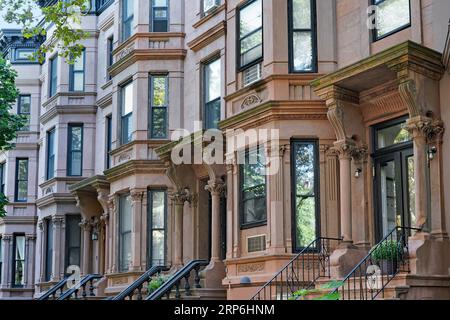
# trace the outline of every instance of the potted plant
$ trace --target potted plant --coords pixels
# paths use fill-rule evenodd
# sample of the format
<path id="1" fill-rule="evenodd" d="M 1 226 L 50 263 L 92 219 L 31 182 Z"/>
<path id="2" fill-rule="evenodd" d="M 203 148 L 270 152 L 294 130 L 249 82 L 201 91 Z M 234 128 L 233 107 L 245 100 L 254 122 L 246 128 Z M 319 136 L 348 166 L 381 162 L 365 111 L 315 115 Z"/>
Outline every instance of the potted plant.
<path id="1" fill-rule="evenodd" d="M 403 256 L 403 252 L 401 244 L 395 240 L 386 240 L 378 245 L 374 248 L 371 254 L 372 259 L 378 264 L 383 274 L 394 275 L 397 271 L 398 263 L 402 260 Z"/>
<path id="2" fill-rule="evenodd" d="M 161 274 L 154 277 L 149 281 L 148 286 L 148 294 L 150 294 L 157 290 L 160 287 L 167 281 L 168 277 L 168 276 L 161 275 Z"/>

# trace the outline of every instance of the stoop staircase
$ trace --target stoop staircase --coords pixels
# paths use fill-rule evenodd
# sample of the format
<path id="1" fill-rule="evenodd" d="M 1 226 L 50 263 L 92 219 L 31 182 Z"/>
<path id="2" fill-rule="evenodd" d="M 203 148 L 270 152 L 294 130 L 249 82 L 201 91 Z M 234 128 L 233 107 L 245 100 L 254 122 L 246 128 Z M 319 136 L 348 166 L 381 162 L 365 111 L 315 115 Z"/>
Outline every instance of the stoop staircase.
<path id="1" fill-rule="evenodd" d="M 209 261 L 203 260 L 192 260 L 176 272 L 170 275 L 166 281 L 158 288 L 154 292 L 149 292 L 148 286 L 152 278 L 163 274 L 167 271 L 167 267 L 153 267 L 150 269 L 123 291 L 110 300 L 226 300 L 226 290 L 222 288 L 204 288 L 203 282 L 199 275 L 201 270 L 209 264 Z"/>
<path id="2" fill-rule="evenodd" d="M 307 300 L 320 299 L 326 295 L 330 297 L 334 296 L 340 300 L 353 300 L 400 299 L 409 289 L 404 280 L 406 276 L 410 271 L 408 252 L 408 238 L 413 231 L 419 231 L 418 229 L 402 227 L 395 227 L 387 236 L 371 249 L 365 258 L 360 261 L 344 279 L 332 279 L 330 269 L 330 256 L 333 250 L 339 243 L 341 239 L 325 238 L 318 238 L 295 257 L 256 293 L 250 300 L 279 300 L 300 299 Z M 396 246 L 396 250 L 387 251 L 390 263 L 376 261 L 376 253 L 392 244 Z M 336 281 L 341 280 L 338 289 L 326 289 L 327 285 L 332 280 Z M 301 289 L 309 291 L 307 295 L 299 299 L 293 294 Z"/>
<path id="3" fill-rule="evenodd" d="M 81 279 L 79 284 L 75 285 L 75 283 L 72 284 L 75 286 L 69 286 L 69 281 L 68 277 L 66 277 L 60 281 L 41 296 L 36 300 L 96 300 L 104 298 L 97 296 L 96 291 L 96 286 L 104 276 L 97 274 L 88 274 Z"/>

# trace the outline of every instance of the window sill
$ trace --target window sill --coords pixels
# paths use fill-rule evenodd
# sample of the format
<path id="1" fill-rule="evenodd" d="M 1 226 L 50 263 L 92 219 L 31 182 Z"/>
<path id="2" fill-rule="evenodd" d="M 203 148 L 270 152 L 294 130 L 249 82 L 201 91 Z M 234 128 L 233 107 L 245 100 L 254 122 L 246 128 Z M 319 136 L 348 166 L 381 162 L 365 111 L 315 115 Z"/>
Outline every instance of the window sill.
<path id="1" fill-rule="evenodd" d="M 241 224 L 240 228 L 241 230 L 245 230 L 260 227 L 267 226 L 267 220 L 264 220 L 264 221 L 248 223 L 244 224 Z"/>
<path id="2" fill-rule="evenodd" d="M 194 28 L 198 28 L 204 24 L 219 13 L 225 10 L 225 3 L 223 3 L 223 4 L 214 9 L 209 11 L 209 12 L 204 13 L 200 13 L 200 20 L 199 20 L 191 26 Z"/>

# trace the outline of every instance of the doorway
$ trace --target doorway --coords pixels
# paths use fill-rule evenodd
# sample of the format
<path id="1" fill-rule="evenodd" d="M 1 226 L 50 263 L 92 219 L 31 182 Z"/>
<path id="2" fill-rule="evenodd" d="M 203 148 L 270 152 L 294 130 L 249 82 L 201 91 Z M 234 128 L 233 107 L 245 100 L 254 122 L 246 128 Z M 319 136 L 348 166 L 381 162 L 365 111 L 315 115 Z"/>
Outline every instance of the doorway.
<path id="1" fill-rule="evenodd" d="M 406 118 L 402 118 L 380 124 L 373 127 L 374 139 L 374 152 L 373 156 L 374 164 L 374 203 L 376 240 L 379 241 L 387 235 L 396 227 L 410 227 L 414 226 L 416 221 L 415 208 L 414 154 L 411 138 L 405 127 Z"/>

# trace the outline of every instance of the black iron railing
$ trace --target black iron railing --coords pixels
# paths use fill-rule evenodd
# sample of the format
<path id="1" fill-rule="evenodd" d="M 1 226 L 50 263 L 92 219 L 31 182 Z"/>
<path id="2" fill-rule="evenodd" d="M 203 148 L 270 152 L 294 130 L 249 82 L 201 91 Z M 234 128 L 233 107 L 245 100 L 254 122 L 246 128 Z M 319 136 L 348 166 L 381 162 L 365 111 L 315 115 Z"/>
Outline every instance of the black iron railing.
<path id="1" fill-rule="evenodd" d="M 67 281 L 67 277 L 61 280 L 47 291 L 41 296 L 36 300 L 56 300 L 59 291 L 59 295 L 62 295 L 66 286 Z"/>
<path id="2" fill-rule="evenodd" d="M 184 296 L 192 296 L 191 288 L 201 288 L 199 273 L 200 269 L 208 265 L 210 261 L 202 260 L 192 260 L 175 273 L 160 287 L 148 296 L 145 300 L 159 300 L 165 296 L 168 300 L 172 298 L 171 294 L 174 289 L 174 299 L 180 299 L 183 291 Z M 190 279 L 193 272 L 193 284 L 191 286 Z"/>
<path id="3" fill-rule="evenodd" d="M 78 284 L 73 281 L 73 287 L 72 287 L 60 295 L 57 300 L 81 299 L 85 299 L 89 296 L 90 297 L 95 297 L 94 286 L 95 282 L 103 278 L 103 276 L 98 274 L 89 274 L 82 278 Z M 80 288 L 81 290 L 81 297 L 80 294 Z"/>
<path id="4" fill-rule="evenodd" d="M 339 293 L 339 300 L 374 300 L 381 294 L 384 299 L 385 296 L 385 290 L 388 284 L 401 272 L 410 273 L 408 249 L 408 237 L 415 231 L 420 231 L 419 229 L 403 227 L 396 227 L 375 246 L 371 249 L 365 258 L 344 278 L 342 286 L 330 293 L 335 294 Z"/>
<path id="5" fill-rule="evenodd" d="M 287 264 L 250 299 L 253 300 L 286 300 L 291 299 L 298 290 L 305 289 L 310 289 L 314 287 L 317 280 L 321 278 L 331 278 L 330 265 L 330 256 L 332 252 L 338 245 L 341 239 L 320 237 L 315 240 L 311 243 L 298 254 Z"/>
<path id="6" fill-rule="evenodd" d="M 164 266 L 153 266 L 143 274 L 130 285 L 125 289 L 113 298 L 110 300 L 133 300 L 134 297 L 137 300 L 142 300 L 148 291 L 148 286 L 153 276 L 154 276 L 168 270 L 168 268 Z"/>

